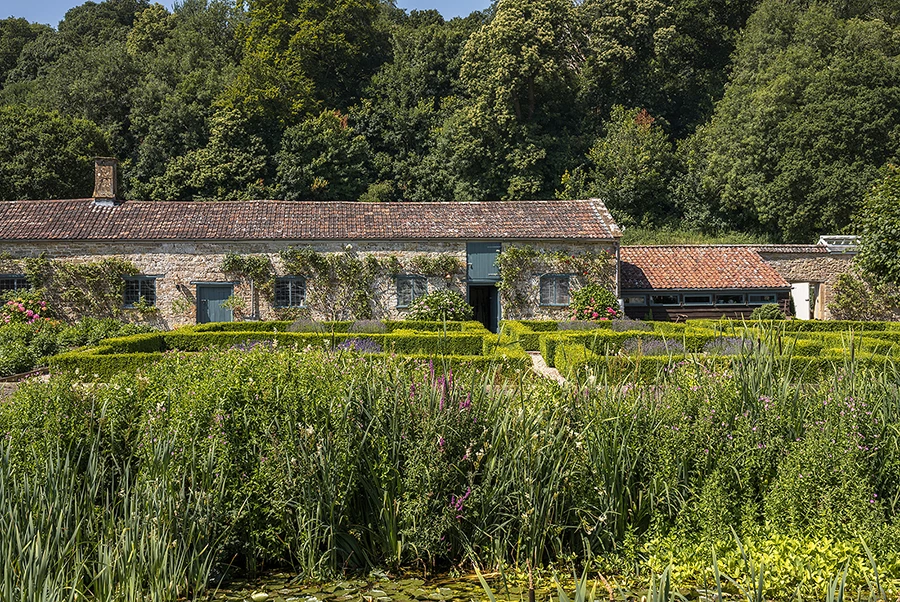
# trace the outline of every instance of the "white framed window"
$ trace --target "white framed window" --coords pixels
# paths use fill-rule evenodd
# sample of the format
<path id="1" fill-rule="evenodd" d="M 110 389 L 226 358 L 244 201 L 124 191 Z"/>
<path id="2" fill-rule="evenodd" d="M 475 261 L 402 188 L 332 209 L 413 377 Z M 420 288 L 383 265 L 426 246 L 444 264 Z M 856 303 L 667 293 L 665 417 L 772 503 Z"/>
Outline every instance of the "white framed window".
<path id="1" fill-rule="evenodd" d="M 647 295 L 628 295 L 623 297 L 623 301 L 624 305 L 629 306 L 647 306 Z"/>
<path id="2" fill-rule="evenodd" d="M 570 275 L 566 274 L 549 274 L 541 276 L 540 281 L 540 305 L 545 306 L 554 306 L 565 307 L 569 306 L 571 301 L 570 294 Z"/>

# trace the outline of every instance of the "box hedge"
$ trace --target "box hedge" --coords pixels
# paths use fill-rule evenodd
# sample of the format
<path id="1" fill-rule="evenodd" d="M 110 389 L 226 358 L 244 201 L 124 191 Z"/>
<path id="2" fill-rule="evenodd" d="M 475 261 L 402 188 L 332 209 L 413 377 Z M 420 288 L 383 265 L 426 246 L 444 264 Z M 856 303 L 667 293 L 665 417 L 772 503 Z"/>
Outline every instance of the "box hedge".
<path id="1" fill-rule="evenodd" d="M 65 353 L 49 358 L 48 363 L 51 372 L 76 371 L 87 380 L 107 380 L 116 374 L 122 372 L 138 372 L 163 358 L 165 354 L 160 352 L 152 353 L 143 352 L 104 354 L 81 351 L 74 351 Z"/>
<path id="2" fill-rule="evenodd" d="M 657 332 L 635 331 L 615 332 L 598 330 L 583 332 L 576 331 L 570 332 L 560 332 L 548 334 L 542 337 L 540 341 L 540 351 L 546 363 L 551 366 L 555 366 L 555 352 L 556 346 L 562 343 L 577 343 L 583 345 L 596 354 L 601 355 L 610 355 L 618 353 L 627 339 L 655 340 L 671 339 L 683 345 L 686 351 L 692 353 L 701 352 L 708 343 L 718 337 L 713 333 L 697 334 L 666 335 Z"/>
<path id="3" fill-rule="evenodd" d="M 358 334 L 354 333 L 234 332 L 192 332 L 172 331 L 164 335 L 167 349 L 173 349 L 185 351 L 199 351 L 207 349 L 223 349 L 250 341 L 273 340 L 281 344 L 303 348 L 311 345 L 316 347 L 338 345 L 347 340 L 358 339 L 370 340 L 379 344 L 384 351 L 403 354 L 479 355 L 482 353 L 484 335 L 477 333 L 418 333 L 411 331 L 397 331 L 385 334 L 375 333 Z"/>
<path id="4" fill-rule="evenodd" d="M 392 332 L 398 330 L 411 330 L 421 332 L 489 332 L 479 321 L 447 321 L 382 320 L 387 332 Z M 204 332 L 289 332 L 293 321 L 247 321 L 242 322 L 208 323 L 179 328 L 179 331 Z M 316 323 L 321 326 L 323 332 L 348 333 L 355 321 L 324 321 Z"/>
<path id="5" fill-rule="evenodd" d="M 395 329 L 389 333 L 289 332 L 283 330 L 290 322 L 250 322 L 234 324 L 202 325 L 184 328 L 174 331 L 143 334 L 106 340 L 96 347 L 65 353 L 49 359 L 52 370 L 78 370 L 83 374 L 104 379 L 119 371 L 134 371 L 162 357 L 165 350 L 192 353 L 208 349 L 224 349 L 254 341 L 276 341 L 280 345 L 302 348 L 309 346 L 332 347 L 353 339 L 371 340 L 379 344 L 385 354 L 398 354 L 412 358 L 448 361 L 457 366 L 476 365 L 486 368 L 495 365 L 504 369 L 530 367 L 531 361 L 527 353 L 515 342 L 491 334 L 478 322 L 433 323 L 397 321 L 389 325 Z M 411 326 L 433 330 L 410 331 Z M 341 328 L 348 323 L 334 323 Z"/>

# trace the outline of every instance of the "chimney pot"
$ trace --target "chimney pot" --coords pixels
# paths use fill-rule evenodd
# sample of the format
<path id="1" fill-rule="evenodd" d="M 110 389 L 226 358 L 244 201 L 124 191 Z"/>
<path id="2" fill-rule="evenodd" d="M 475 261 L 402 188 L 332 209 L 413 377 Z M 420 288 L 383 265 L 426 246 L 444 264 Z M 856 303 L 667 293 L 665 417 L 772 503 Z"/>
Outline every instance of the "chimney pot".
<path id="1" fill-rule="evenodd" d="M 108 206 L 113 206 L 120 203 L 117 197 L 118 187 L 117 168 L 118 160 L 114 158 L 99 157 L 95 159 L 95 186 L 93 194 L 94 202 L 99 205 Z"/>

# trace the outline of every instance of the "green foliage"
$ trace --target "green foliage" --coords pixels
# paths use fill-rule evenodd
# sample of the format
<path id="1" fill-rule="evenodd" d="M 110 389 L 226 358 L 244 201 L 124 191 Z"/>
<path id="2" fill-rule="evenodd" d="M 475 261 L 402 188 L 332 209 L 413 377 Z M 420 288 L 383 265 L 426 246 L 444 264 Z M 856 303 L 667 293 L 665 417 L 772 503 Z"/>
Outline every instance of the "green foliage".
<path id="1" fill-rule="evenodd" d="M 345 252 L 321 254 L 309 248 L 300 249 L 290 248 L 280 253 L 286 272 L 290 274 L 303 275 L 307 278 L 307 305 L 334 320 L 350 318 L 357 319 L 371 319 L 373 314 L 374 288 L 379 276 L 395 267 L 395 257 L 382 260 L 373 255 L 358 256 L 349 245 Z"/>
<path id="2" fill-rule="evenodd" d="M 276 193 L 278 197 L 287 200 L 357 200 L 367 189 L 370 157 L 370 150 L 366 139 L 348 126 L 347 118 L 335 111 L 325 111 L 317 117 L 308 118 L 301 123 L 286 130 L 282 138 L 281 149 L 276 156 Z"/>
<path id="3" fill-rule="evenodd" d="M 204 472 L 222 477 L 215 512 L 203 526 L 229 534 L 208 544 L 222 567 L 237 560 L 247 567 L 290 563 L 306 578 L 326 578 L 346 570 L 457 562 L 474 554 L 479 565 L 541 566 L 584 557 L 586 547 L 616 566 L 631 565 L 641 573 L 668 565 L 673 583 L 709 588 L 711 566 L 745 587 L 752 566 L 766 565 L 766 589 L 774 599 L 818 596 L 835 567 L 848 565 L 848 582 L 862 588 L 874 576 L 858 532 L 879 560 L 883 584 L 898 577 L 894 504 L 900 481 L 894 371 L 884 360 L 805 357 L 774 361 L 768 351 L 732 358 L 601 356 L 572 341 L 564 341 L 554 350 L 571 378 L 571 387 L 519 374 L 509 379 L 490 369 L 489 356 L 475 358 L 482 373 L 459 377 L 456 364 L 468 358 L 361 356 L 308 349 L 299 354 L 283 343 L 199 353 L 137 355 L 144 369 L 89 387 L 78 387 L 67 377 L 27 385 L 0 407 L 0 441 L 8 446 L 4 465 L 31 476 L 59 474 L 40 462 L 61 448 L 105 454 L 112 471 L 134 459 L 138 477 L 154 463 L 153 438 L 168 452 L 164 471 L 144 475 L 147 481 L 188 479 L 203 496 L 212 489 L 190 477 L 198 458 L 210 458 Z M 529 359 L 506 338 L 493 336 L 490 347 L 520 369 Z M 131 495 L 131 481 L 110 473 L 120 495 Z M 149 350 L 150 338 L 132 338 L 116 344 Z M 166 542 L 178 540 L 191 520 L 176 524 Z M 765 342 L 778 338 L 780 328 L 758 333 Z M 60 506 L 57 519 L 67 519 L 66 506 Z M 696 327 L 675 324 L 671 332 Z"/>
<path id="4" fill-rule="evenodd" d="M 888 166 L 879 182 L 866 194 L 855 220 L 862 236 L 862 245 L 856 261 L 861 270 L 874 280 L 896 284 L 900 281 L 900 170 L 893 166 Z"/>
<path id="5" fill-rule="evenodd" d="M 169 162 L 164 173 L 151 179 L 146 193 L 152 198 L 170 200 L 235 200 L 258 198 L 264 191 L 259 185 L 264 181 L 269 169 L 269 154 L 261 136 L 251 131 L 249 122 L 235 110 L 219 110 L 209 118 L 209 138 L 205 145 L 176 158 Z"/>
<path id="6" fill-rule="evenodd" d="M 463 262 L 458 256 L 448 253 L 441 254 L 420 254 L 413 257 L 410 261 L 411 269 L 414 273 L 429 276 L 451 276 L 459 274 L 463 272 L 465 267 Z"/>
<path id="7" fill-rule="evenodd" d="M 249 115 L 276 118 L 285 123 L 294 123 L 314 110 L 319 104 L 340 109 L 350 106 L 358 97 L 363 87 L 385 58 L 386 37 L 378 25 L 379 4 L 373 0 L 341 0 L 334 2 L 311 0 L 292 2 L 284 0 L 252 0 L 248 5 L 247 19 L 240 32 L 244 45 L 240 73 L 225 95 L 225 102 Z"/>
<path id="8" fill-rule="evenodd" d="M 604 286 L 597 284 L 589 284 L 571 291 L 571 307 L 573 319 L 578 320 L 610 320 L 618 316 L 618 301 L 614 293 Z"/>
<path id="9" fill-rule="evenodd" d="M 62 351 L 87 345 L 93 345 L 105 338 L 149 332 L 149 327 L 122 323 L 112 319 L 102 320 L 87 318 L 72 325 L 67 326 L 55 321 L 47 320 L 40 320 L 30 323 L 26 322 L 10 323 L 0 326 L 0 377 L 27 372 L 37 367 L 48 365 L 48 358 Z"/>
<path id="10" fill-rule="evenodd" d="M 570 286 L 579 287 L 590 285 L 612 288 L 615 271 L 615 262 L 609 254 L 604 252 L 586 252 L 570 255 L 556 251 L 548 251 L 527 246 L 508 245 L 504 248 L 497 258 L 501 279 L 497 284 L 505 314 L 513 318 L 520 318 L 534 304 L 533 300 L 539 293 L 538 288 L 539 282 L 534 281 L 534 275 L 541 273 L 571 273 L 575 275 Z"/>
<path id="11" fill-rule="evenodd" d="M 631 227 L 624 230 L 620 243 L 627 246 L 650 245 L 739 245 L 768 244 L 769 240 L 761 236 L 739 232 L 721 232 L 707 233 L 699 231 L 679 229 L 675 230 L 663 227 L 659 228 L 649 228 Z"/>
<path id="12" fill-rule="evenodd" d="M 109 155 L 109 149 L 104 135 L 95 124 L 86 120 L 68 117 L 55 112 L 20 106 L 0 106 L 0 200 L 71 198 L 86 198 L 93 189 L 93 157 Z"/>
<path id="13" fill-rule="evenodd" d="M 41 35 L 49 31 L 49 27 L 38 24 L 33 24 L 22 18 L 11 17 L 0 20 L 0 90 L 7 78 L 8 73 L 14 69 L 25 46 L 36 39 Z"/>
<path id="14" fill-rule="evenodd" d="M 226 254 L 221 267 L 222 272 L 229 274 L 233 274 L 248 278 L 257 284 L 263 284 L 272 278 L 273 274 L 273 268 L 270 260 L 267 256 L 261 255 L 243 255 L 230 252 Z"/>
<path id="15" fill-rule="evenodd" d="M 668 187 L 676 166 L 672 145 L 665 131 L 645 109 L 627 110 L 618 104 L 613 109 L 605 126 L 605 134 L 595 142 L 588 155 L 588 168 L 563 176 L 561 198 L 601 198 L 620 224 L 625 226 L 638 225 L 646 226 L 659 224 L 671 218 L 672 208 L 669 199 Z"/>
<path id="16" fill-rule="evenodd" d="M 464 297 L 459 293 L 450 289 L 438 289 L 415 299 L 407 311 L 408 317 L 412 320 L 435 321 L 445 320 L 452 321 L 460 321 L 473 320 L 473 310 Z"/>
<path id="17" fill-rule="evenodd" d="M 125 282 L 122 277 L 139 273 L 137 269 L 130 261 L 114 258 L 105 258 L 100 260 L 79 263 L 56 260 L 47 260 L 42 264 L 36 263 L 39 276 L 33 276 L 42 282 L 48 303 L 59 315 L 72 321 L 81 317 L 114 317 L 120 315 L 122 311 Z"/>
<path id="18" fill-rule="evenodd" d="M 821 3 L 810 4 L 764 0 L 749 22 L 736 51 L 731 82 L 710 123 L 697 131 L 705 151 L 705 164 L 698 163 L 703 184 L 716 197 L 716 208 L 732 227 L 768 234 L 784 241 L 809 242 L 810 233 L 842 231 L 862 206 L 863 199 L 883 164 L 895 160 L 898 126 L 897 44 L 894 26 L 879 19 L 848 18 L 840 10 Z"/>
<path id="19" fill-rule="evenodd" d="M 787 318 L 778 304 L 765 304 L 754 309 L 751 313 L 750 319 L 755 320 L 783 320 Z"/>
<path id="20" fill-rule="evenodd" d="M 872 276 L 857 270 L 852 270 L 839 276 L 835 284 L 833 298 L 829 305 L 833 317 L 838 320 L 897 320 L 900 315 L 900 288 L 893 284 L 877 280 Z"/>

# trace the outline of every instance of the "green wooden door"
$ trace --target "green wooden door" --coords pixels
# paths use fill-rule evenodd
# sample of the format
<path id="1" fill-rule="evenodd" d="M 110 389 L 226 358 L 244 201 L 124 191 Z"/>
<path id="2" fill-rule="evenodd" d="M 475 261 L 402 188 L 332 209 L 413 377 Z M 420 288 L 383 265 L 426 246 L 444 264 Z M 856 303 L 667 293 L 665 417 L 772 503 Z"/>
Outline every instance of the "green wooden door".
<path id="1" fill-rule="evenodd" d="M 233 295 L 233 286 L 229 284 L 227 285 L 198 285 L 197 290 L 197 323 L 220 322 L 231 322 L 233 318 L 232 310 L 223 306 L 224 301 Z"/>
<path id="2" fill-rule="evenodd" d="M 467 244 L 468 266 L 468 281 L 471 283 L 494 283 L 500 280 L 499 268 L 497 263 L 497 259 L 501 250 L 501 243 L 497 242 L 475 242 Z"/>

